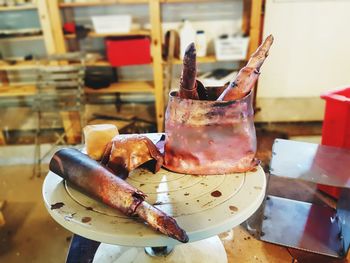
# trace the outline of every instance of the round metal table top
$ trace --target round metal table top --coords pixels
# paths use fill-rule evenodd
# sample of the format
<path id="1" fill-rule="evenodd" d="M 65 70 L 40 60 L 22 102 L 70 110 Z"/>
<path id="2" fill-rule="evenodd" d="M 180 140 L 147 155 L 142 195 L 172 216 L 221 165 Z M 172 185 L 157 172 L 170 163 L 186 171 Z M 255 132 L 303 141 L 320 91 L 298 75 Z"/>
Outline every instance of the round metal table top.
<path id="1" fill-rule="evenodd" d="M 264 199 L 266 186 L 266 178 L 263 170 L 259 165 L 254 172 L 240 173 L 222 175 L 198 176 L 174 173 L 163 168 L 155 174 L 141 168 L 132 171 L 127 180 L 132 185 L 147 194 L 146 200 L 176 219 L 178 223 L 187 233 L 191 242 L 207 238 L 226 231 L 248 219 L 259 207 Z M 145 247 L 168 246 L 178 244 L 179 242 L 153 230 L 138 219 L 127 217 L 97 200 L 93 199 L 50 171 L 45 179 L 43 186 L 43 196 L 45 204 L 51 216 L 61 225 L 72 232 L 90 239 L 105 243 L 120 245 Z"/>

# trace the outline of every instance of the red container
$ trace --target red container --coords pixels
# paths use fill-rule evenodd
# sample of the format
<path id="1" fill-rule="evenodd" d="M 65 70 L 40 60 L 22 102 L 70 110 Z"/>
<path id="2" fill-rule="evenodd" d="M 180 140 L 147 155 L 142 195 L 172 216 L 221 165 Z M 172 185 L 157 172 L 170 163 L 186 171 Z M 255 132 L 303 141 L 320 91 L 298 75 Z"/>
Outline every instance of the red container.
<path id="1" fill-rule="evenodd" d="M 131 37 L 125 38 L 109 38 L 105 40 L 106 48 L 107 58 L 109 62 L 110 62 L 112 66 L 122 66 L 131 65 L 148 64 L 152 62 L 150 51 L 150 39 L 146 37 Z"/>
<path id="2" fill-rule="evenodd" d="M 350 87 L 326 93 L 321 95 L 321 98 L 326 100 L 326 105 L 324 118 L 322 130 L 322 144 L 325 145 L 346 148 L 350 149 Z M 340 193 L 340 189 L 339 188 L 321 185 L 319 185 L 318 188 L 323 191 L 336 198 L 338 198 Z"/>

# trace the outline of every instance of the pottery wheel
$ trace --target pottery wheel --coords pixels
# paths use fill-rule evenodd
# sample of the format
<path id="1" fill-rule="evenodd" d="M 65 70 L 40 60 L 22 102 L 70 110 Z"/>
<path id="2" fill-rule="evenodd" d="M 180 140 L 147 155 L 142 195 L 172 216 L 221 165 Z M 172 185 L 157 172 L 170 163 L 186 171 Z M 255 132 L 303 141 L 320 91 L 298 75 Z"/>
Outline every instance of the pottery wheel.
<path id="1" fill-rule="evenodd" d="M 174 173 L 164 169 L 155 174 L 141 168 L 134 170 L 127 179 L 129 183 L 147 194 L 147 201 L 175 218 L 180 226 L 187 232 L 190 242 L 206 239 L 228 230 L 249 218 L 258 208 L 262 202 L 265 194 L 266 180 L 264 170 L 259 166 L 252 172 L 221 175 L 198 176 Z M 144 247 L 170 246 L 179 244 L 179 242 L 153 230 L 136 218 L 128 218 L 117 211 L 90 197 L 74 187 L 52 172 L 49 172 L 43 184 L 43 195 L 46 207 L 53 218 L 64 227 L 72 232 L 93 240 L 104 243 L 129 246 Z"/>

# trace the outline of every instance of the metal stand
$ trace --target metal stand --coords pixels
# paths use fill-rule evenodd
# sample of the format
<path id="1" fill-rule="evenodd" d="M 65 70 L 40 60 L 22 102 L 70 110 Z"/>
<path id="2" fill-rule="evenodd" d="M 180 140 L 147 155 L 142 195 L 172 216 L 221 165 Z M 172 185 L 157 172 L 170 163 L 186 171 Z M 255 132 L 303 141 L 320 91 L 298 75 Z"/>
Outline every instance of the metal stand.
<path id="1" fill-rule="evenodd" d="M 83 91 L 84 81 L 84 57 L 82 53 L 69 53 L 62 55 L 53 55 L 48 57 L 45 64 L 40 65 L 38 72 L 37 91 L 35 98 L 34 109 L 37 113 L 37 125 L 35 141 L 36 148 L 35 153 L 34 168 L 33 175 L 41 176 L 41 161 L 48 155 L 49 155 L 54 147 L 61 144 L 75 144 L 81 141 L 79 139 L 84 121 L 83 115 L 84 113 Z M 40 140 L 43 129 L 56 129 L 61 126 L 59 123 L 61 118 L 64 129 L 64 133 L 60 134 L 55 132 L 56 140 L 49 151 L 43 154 L 40 149 L 41 144 Z"/>
<path id="2" fill-rule="evenodd" d="M 272 196 L 267 196 L 265 204 L 264 219 L 262 225 L 262 231 L 261 240 L 273 243 L 333 257 L 338 258 L 342 258 L 346 256 L 348 252 L 350 244 L 350 170 L 350 151 L 345 149 L 295 141 L 277 139 L 274 143 L 270 171 L 272 176 L 286 177 L 297 180 L 303 180 L 342 188 L 342 192 L 339 198 L 336 209 L 332 208 L 294 200 Z"/>
<path id="3" fill-rule="evenodd" d="M 167 263 L 183 262 L 196 263 L 208 262 L 215 263 L 227 263 L 227 257 L 226 252 L 222 243 L 218 236 L 215 236 L 210 238 L 186 244 L 182 244 L 174 246 L 152 247 L 148 247 L 144 248 L 140 247 L 133 247 L 113 245 L 101 243 L 97 250 L 92 262 L 95 263 L 104 262 L 102 263 L 122 262 L 139 263 L 137 262 L 148 263 L 152 263 L 156 262 Z"/>
<path id="4" fill-rule="evenodd" d="M 165 246 L 161 247 L 145 247 L 144 250 L 147 255 L 156 257 L 163 256 L 167 256 L 173 251 L 174 247 L 175 246 Z"/>

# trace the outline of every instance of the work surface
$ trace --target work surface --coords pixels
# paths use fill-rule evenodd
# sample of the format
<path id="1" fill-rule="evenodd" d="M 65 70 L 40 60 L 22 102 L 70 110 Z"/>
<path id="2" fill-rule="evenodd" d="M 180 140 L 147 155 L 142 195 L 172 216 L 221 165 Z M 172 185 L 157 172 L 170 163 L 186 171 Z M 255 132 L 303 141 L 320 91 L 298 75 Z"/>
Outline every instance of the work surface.
<path id="1" fill-rule="evenodd" d="M 4 215 L 7 220 L 5 227 L 0 229 L 0 262 L 9 262 L 62 263 L 65 259 L 71 237 L 71 233 L 60 226 L 53 220 L 47 212 L 42 199 L 41 190 L 44 177 L 31 179 L 32 173 L 32 165 L 0 166 L 0 199 L 6 199 L 7 203 L 3 211 Z M 320 259 L 312 254 L 289 249 L 256 240 L 246 229 L 246 223 L 236 227 L 233 232 L 229 231 L 220 235 L 228 255 L 228 262 L 241 263 L 253 262 L 280 263 L 291 263 L 293 258 L 297 258 L 298 262 L 343 263 L 350 262 L 350 256 L 345 260 L 331 260 L 327 258 Z M 280 181 L 273 181 L 269 190 L 271 194 L 308 201 L 316 199 L 320 202 L 327 201 L 321 197 L 310 195 L 311 186 L 306 184 L 286 186 L 285 181 Z M 263 132 L 258 131 L 259 145 L 258 156 L 266 165 L 271 154 L 271 148 L 274 137 L 282 138 L 283 134 Z M 21 155 L 29 149 L 19 148 L 13 147 L 12 156 Z M 295 132 L 306 133 L 304 126 L 302 130 L 288 126 L 286 130 Z M 274 130 L 279 128 L 273 126 Z"/>

